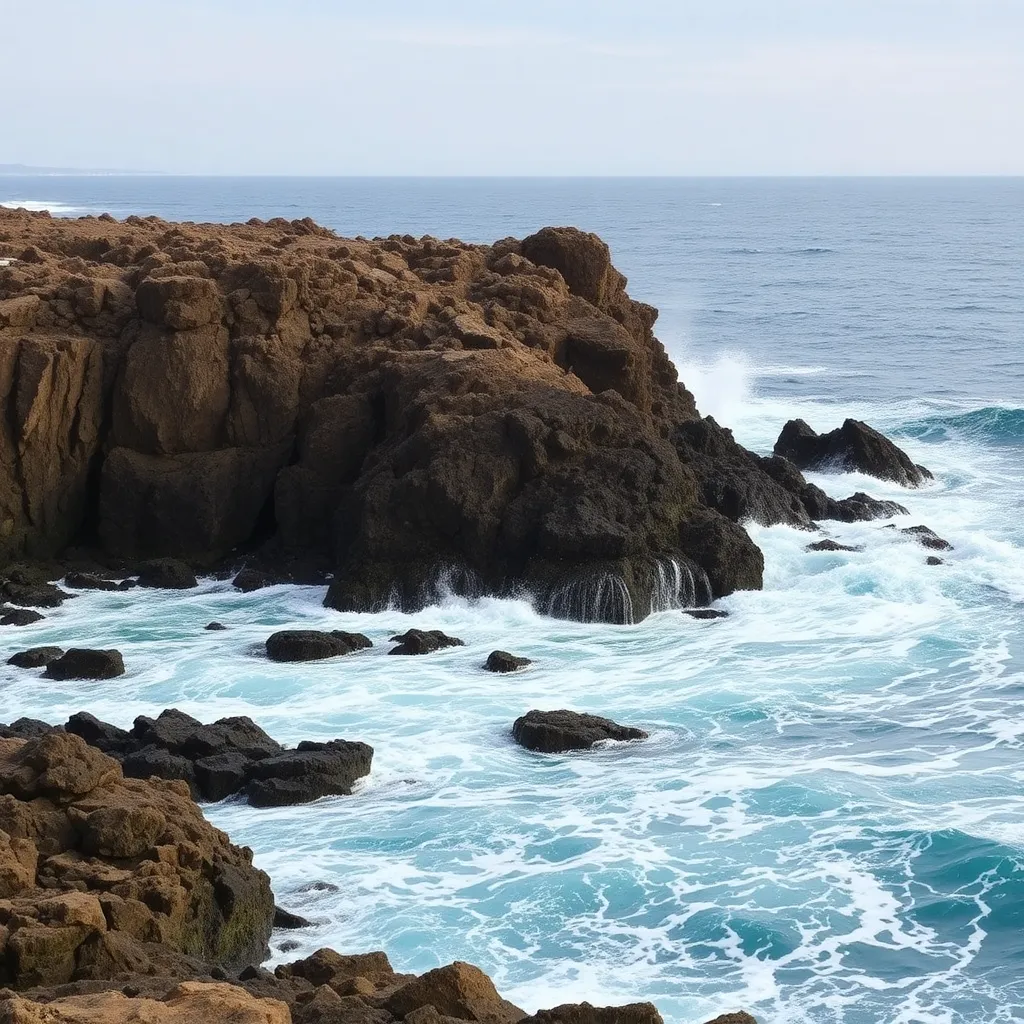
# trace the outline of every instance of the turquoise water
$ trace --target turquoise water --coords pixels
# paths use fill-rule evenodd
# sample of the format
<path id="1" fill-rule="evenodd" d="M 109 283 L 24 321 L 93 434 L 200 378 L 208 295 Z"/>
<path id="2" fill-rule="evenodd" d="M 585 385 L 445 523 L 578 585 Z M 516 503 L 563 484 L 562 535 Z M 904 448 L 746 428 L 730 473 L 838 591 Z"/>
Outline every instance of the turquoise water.
<path id="1" fill-rule="evenodd" d="M 493 237 L 520 231 L 531 201 L 541 221 L 575 221 L 609 236 L 636 295 L 666 308 L 660 331 L 702 407 L 733 426 L 742 443 L 767 452 L 784 420 L 796 414 L 825 429 L 854 414 L 889 432 L 936 475 L 935 485 L 909 492 L 856 475 L 813 478 L 835 496 L 861 488 L 909 507 L 897 526 L 927 524 L 955 545 L 942 566 L 925 566 L 926 550 L 880 523 L 825 525 L 828 534 L 862 552 L 807 553 L 808 535 L 782 527 L 749 527 L 766 554 L 766 589 L 724 599 L 731 618 L 700 623 L 671 610 L 624 628 L 545 620 L 525 602 L 448 600 L 419 614 L 343 615 L 321 608 L 322 589 L 279 587 L 245 596 L 210 580 L 194 593 L 84 594 L 33 627 L 0 633 L 0 655 L 38 643 L 118 645 L 130 672 L 103 684 L 56 683 L 0 666 L 0 721 L 27 714 L 59 722 L 82 707 L 120 725 L 173 704 L 205 719 L 244 712 L 285 742 L 342 735 L 374 744 L 374 771 L 353 797 L 260 812 L 231 801 L 206 808 L 209 818 L 255 850 L 282 903 L 314 920 L 315 927 L 273 936 L 278 961 L 327 944 L 344 950 L 386 949 L 398 968 L 419 970 L 460 957 L 481 964 L 510 998 L 530 1009 L 583 998 L 601 1003 L 651 997 L 671 1023 L 694 1024 L 729 1008 L 749 1008 L 766 1024 L 974 1024 L 1024 1019 L 1024 336 L 1024 185 L 1008 182 L 888 183 L 717 183 L 597 184 L 525 184 L 383 183 L 294 185 L 136 179 L 113 210 L 228 220 L 292 203 L 319 219 L 371 233 L 406 215 L 452 224 L 444 233 Z M 532 706 L 600 712 L 651 731 L 650 741 L 559 757 L 528 754 L 509 740 L 510 722 Z M 362 630 L 377 643 L 372 651 L 317 665 L 274 665 L 257 656 L 262 640 L 282 624 Z M 0 183 L 0 196 L 93 208 L 118 191 L 118 178 Z M 468 644 L 427 658 L 388 659 L 386 638 L 409 625 L 446 629 Z M 508 678 L 480 671 L 494 647 L 533 657 L 535 666 Z M 215 617 L 231 628 L 220 635 L 201 631 Z"/>

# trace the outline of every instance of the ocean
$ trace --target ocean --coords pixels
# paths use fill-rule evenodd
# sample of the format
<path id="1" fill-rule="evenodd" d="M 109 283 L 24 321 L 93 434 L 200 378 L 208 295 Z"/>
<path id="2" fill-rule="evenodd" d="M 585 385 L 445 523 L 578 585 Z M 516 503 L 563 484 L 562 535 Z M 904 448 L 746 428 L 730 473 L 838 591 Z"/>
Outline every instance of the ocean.
<path id="1" fill-rule="evenodd" d="M 810 476 L 836 497 L 861 489 L 908 506 L 898 526 L 926 524 L 954 545 L 941 566 L 926 566 L 924 549 L 881 523 L 824 524 L 828 535 L 861 551 L 808 553 L 808 535 L 785 527 L 748 526 L 766 556 L 765 589 L 723 599 L 730 618 L 698 622 L 672 609 L 625 627 L 545 619 L 524 601 L 449 599 L 418 614 L 343 615 L 322 608 L 323 588 L 279 586 L 244 596 L 213 580 L 190 592 L 96 593 L 76 598 L 36 625 L 0 634 L 0 663 L 14 650 L 46 643 L 120 648 L 130 671 L 115 681 L 58 684 L 0 664 L 0 721 L 27 715 L 57 722 L 83 708 L 120 726 L 173 705 L 203 719 L 247 713 L 282 742 L 346 736 L 375 746 L 374 772 L 352 797 L 263 811 L 230 800 L 204 809 L 271 874 L 279 902 L 315 925 L 272 938 L 275 963 L 330 945 L 344 952 L 385 948 L 397 969 L 419 971 L 460 958 L 481 965 L 507 997 L 530 1010 L 563 1002 L 653 999 L 670 1024 L 691 1024 L 743 1007 L 765 1024 L 979 1024 L 1024 1018 L 1024 179 L 224 179 L 106 177 L 0 178 L 0 201 L 69 216 L 104 212 L 219 222 L 309 216 L 347 235 L 424 234 L 484 242 L 567 223 L 601 234 L 636 298 L 661 308 L 657 329 L 703 413 L 712 414 L 752 450 L 768 453 L 783 423 L 797 415 L 823 431 L 854 415 L 885 431 L 937 477 L 917 492 L 853 474 Z M 564 756 L 531 755 L 510 741 L 511 721 L 531 707 L 583 709 L 648 729 L 650 741 Z M 263 639 L 282 625 L 362 630 L 377 646 L 358 658 L 304 665 L 271 664 L 257 655 Z M 389 636 L 411 626 L 445 629 L 467 645 L 423 658 L 386 658 Z M 530 669 L 500 679 L 480 670 L 494 647 L 535 659 Z M 213 618 L 231 627 L 225 634 L 201 630 Z"/>

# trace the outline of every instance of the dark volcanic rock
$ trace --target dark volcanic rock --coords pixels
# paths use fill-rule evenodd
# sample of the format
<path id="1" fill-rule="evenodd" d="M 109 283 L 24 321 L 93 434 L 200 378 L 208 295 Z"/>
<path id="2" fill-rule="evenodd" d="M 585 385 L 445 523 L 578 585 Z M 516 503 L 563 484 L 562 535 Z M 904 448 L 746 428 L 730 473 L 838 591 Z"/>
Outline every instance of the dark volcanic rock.
<path id="1" fill-rule="evenodd" d="M 62 656 L 64 652 L 62 648 L 51 646 L 44 646 L 30 649 L 16 653 L 9 658 L 7 663 L 14 666 L 24 668 L 38 668 L 47 666 L 50 662 Z"/>
<path id="2" fill-rule="evenodd" d="M 817 552 L 855 552 L 863 550 L 859 547 L 842 544 L 832 539 L 827 538 L 813 543 L 806 546 L 806 551 Z"/>
<path id="3" fill-rule="evenodd" d="M 146 716 L 138 716 L 134 721 L 131 733 L 140 746 L 156 745 L 173 753 L 180 753 L 186 744 L 202 727 L 202 723 L 191 716 L 174 708 L 163 710 L 155 720 Z"/>
<path id="4" fill-rule="evenodd" d="M 199 791 L 196 785 L 194 763 L 188 759 L 157 746 L 151 744 L 125 756 L 122 762 L 122 771 L 126 777 L 145 779 L 156 777 L 168 780 L 178 779 L 187 783 L 194 798 L 199 798 Z"/>
<path id="5" fill-rule="evenodd" d="M 215 802 L 223 799 L 241 790 L 247 781 L 253 760 L 241 752 L 234 750 L 197 759 L 194 763 L 194 775 L 196 788 L 203 799 Z"/>
<path id="6" fill-rule="evenodd" d="M 125 670 L 123 659 L 118 650 L 107 650 L 76 649 L 72 648 L 60 657 L 49 663 L 44 674 L 46 678 L 58 680 L 93 679 L 110 679 L 124 674 Z"/>
<path id="7" fill-rule="evenodd" d="M 22 583 L 9 580 L 0 585 L 0 600 L 4 600 L 9 604 L 21 607 L 44 608 L 54 608 L 59 606 L 67 599 L 72 596 L 55 585 L 47 583 Z"/>
<path id="8" fill-rule="evenodd" d="M 717 513 L 705 511 L 689 520 L 679 528 L 684 547 L 699 567 L 704 570 L 710 585 L 710 598 L 722 597 L 736 590 L 760 589 L 762 585 L 764 562 L 762 553 L 742 527 Z"/>
<path id="9" fill-rule="evenodd" d="M 360 634 L 349 634 L 339 631 L 329 633 L 310 630 L 284 630 L 271 635 L 266 642 L 267 655 L 271 660 L 281 662 L 295 662 L 320 660 L 345 655 L 373 645 L 368 639 Z"/>
<path id="10" fill-rule="evenodd" d="M 51 725 L 42 721 L 28 718 L 21 718 L 7 725 L 0 725 L 0 738 L 35 739 L 55 731 L 60 731 L 60 727 Z"/>
<path id="11" fill-rule="evenodd" d="M 226 717 L 210 724 L 201 725 L 181 743 L 180 750 L 183 755 L 194 759 L 205 758 L 237 751 L 249 759 L 259 759 L 280 753 L 283 747 L 247 716 Z"/>
<path id="12" fill-rule="evenodd" d="M 156 559 L 145 563 L 140 567 L 138 579 L 139 586 L 151 588 L 168 589 L 190 589 L 197 586 L 198 582 L 194 573 L 188 565 L 176 559 Z"/>
<path id="13" fill-rule="evenodd" d="M 223 631 L 227 629 L 227 627 L 221 623 L 216 621 L 212 621 L 203 628 L 207 631 Z"/>
<path id="14" fill-rule="evenodd" d="M 926 560 L 926 564 L 930 566 L 934 566 L 941 565 L 945 564 L 944 560 L 936 556 L 928 556 Z"/>
<path id="15" fill-rule="evenodd" d="M 357 779 L 369 774 L 374 749 L 366 744 L 338 739 L 325 743 L 303 742 L 295 749 L 253 763 L 250 781 L 246 789 L 250 803 L 257 807 L 276 806 L 308 802 L 329 795 L 349 795 Z"/>
<path id="16" fill-rule="evenodd" d="M 112 756 L 121 757 L 137 749 L 138 744 L 134 737 L 127 731 L 100 720 L 88 712 L 78 712 L 70 717 L 65 726 L 65 731 L 79 736 L 90 745 Z"/>
<path id="17" fill-rule="evenodd" d="M 788 422 L 784 427 L 775 445 L 774 454 L 787 459 L 800 469 L 857 471 L 909 487 L 916 487 L 933 476 L 927 469 L 913 463 L 907 455 L 886 437 L 863 422 L 847 418 L 840 428 L 822 435 L 817 434 L 805 421 L 797 419 Z"/>
<path id="18" fill-rule="evenodd" d="M 952 550 L 953 545 L 939 536 L 927 526 L 920 525 L 912 527 L 901 529 L 900 533 L 914 538 L 924 547 L 935 550 Z"/>
<path id="19" fill-rule="evenodd" d="M 274 927 L 284 929 L 297 929 L 310 926 L 312 923 L 303 917 L 276 906 L 274 917 Z"/>
<path id="20" fill-rule="evenodd" d="M 33 624 L 46 618 L 42 614 L 32 609 L 24 608 L 13 609 L 0 607 L 0 625 L 11 626 L 24 626 Z"/>
<path id="21" fill-rule="evenodd" d="M 495 650 L 488 657 L 485 663 L 484 668 L 491 672 L 500 673 L 512 672 L 532 664 L 531 659 L 513 655 L 505 651 Z"/>
<path id="22" fill-rule="evenodd" d="M 512 730 L 513 737 L 520 745 L 532 750 L 550 753 L 586 749 L 603 740 L 627 741 L 647 738 L 648 734 L 641 729 L 620 725 L 606 718 L 564 710 L 548 711 L 532 710 L 515 721 Z"/>
<path id="23" fill-rule="evenodd" d="M 695 619 L 704 620 L 713 620 L 728 617 L 729 613 L 723 609 L 705 608 L 693 608 L 689 609 L 683 609 L 683 614 Z"/>
<path id="24" fill-rule="evenodd" d="M 94 590 L 112 592 L 124 589 L 117 581 L 104 578 L 92 573 L 72 571 L 65 574 L 64 583 L 68 588 L 83 590 Z"/>
<path id="25" fill-rule="evenodd" d="M 391 637 L 391 641 L 399 644 L 387 653 L 394 655 L 421 655 L 435 652 L 442 649 L 457 646 L 465 646 L 464 642 L 460 639 L 448 636 L 439 630 L 424 631 L 417 629 L 410 629 L 405 633 Z"/>
<path id="26" fill-rule="evenodd" d="M 267 574 L 252 568 L 243 568 L 232 580 L 234 588 L 244 593 L 252 592 L 273 585 L 273 579 Z"/>

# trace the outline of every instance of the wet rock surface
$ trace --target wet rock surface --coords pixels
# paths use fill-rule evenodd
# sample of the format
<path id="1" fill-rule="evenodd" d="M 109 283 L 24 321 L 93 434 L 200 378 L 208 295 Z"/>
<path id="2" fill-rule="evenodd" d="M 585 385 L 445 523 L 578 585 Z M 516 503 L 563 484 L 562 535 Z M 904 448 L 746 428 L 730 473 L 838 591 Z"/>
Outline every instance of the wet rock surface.
<path id="1" fill-rule="evenodd" d="M 121 653 L 116 650 L 100 650 L 73 648 L 66 651 L 59 657 L 48 662 L 44 674 L 46 678 L 58 680 L 98 680 L 114 678 L 124 674 L 125 666 Z"/>
<path id="2" fill-rule="evenodd" d="M 588 749 L 597 743 L 608 740 L 623 741 L 646 739 L 649 735 L 644 730 L 619 724 L 607 718 L 564 710 L 548 711 L 532 710 L 516 720 L 512 728 L 513 738 L 522 746 L 535 751 L 550 753 Z"/>
<path id="3" fill-rule="evenodd" d="M 683 614 L 695 619 L 702 620 L 714 620 L 728 617 L 729 613 L 723 609 L 707 608 L 694 608 L 690 609 L 683 609 Z"/>
<path id="4" fill-rule="evenodd" d="M 532 664 L 532 660 L 528 658 L 517 656 L 501 650 L 494 650 L 488 657 L 484 666 L 486 670 L 497 673 L 506 673 L 513 672 Z"/>
<path id="5" fill-rule="evenodd" d="M 35 610 L 27 608 L 11 608 L 0 606 L 0 626 L 27 626 L 43 620 L 45 616 Z"/>
<path id="6" fill-rule="evenodd" d="M 410 629 L 406 633 L 392 636 L 390 640 L 398 645 L 387 652 L 392 655 L 422 655 L 457 646 L 465 646 L 464 642 L 460 639 L 448 636 L 439 630 L 428 630 Z"/>
<path id="7" fill-rule="evenodd" d="M 832 539 L 827 538 L 813 543 L 806 546 L 806 551 L 817 552 L 856 552 L 862 550 L 860 547 L 843 544 Z"/>
<path id="8" fill-rule="evenodd" d="M 15 653 L 7 660 L 7 664 L 23 668 L 36 668 L 45 667 L 51 662 L 61 657 L 64 653 L 63 649 L 53 646 L 42 646 Z"/>
<path id="9" fill-rule="evenodd" d="M 842 426 L 826 434 L 818 434 L 804 420 L 790 420 L 784 427 L 774 447 L 774 454 L 786 459 L 799 469 L 823 471 L 856 471 L 908 487 L 915 487 L 932 478 L 931 472 L 924 467 L 913 463 L 907 454 L 881 433 L 861 421 L 846 419 Z"/>
<path id="10" fill-rule="evenodd" d="M 287 662 L 312 661 L 338 657 L 372 647 L 372 642 L 361 634 L 354 634 L 341 631 L 325 632 L 309 630 L 284 630 L 271 635 L 265 643 L 267 655 L 272 661 Z"/>

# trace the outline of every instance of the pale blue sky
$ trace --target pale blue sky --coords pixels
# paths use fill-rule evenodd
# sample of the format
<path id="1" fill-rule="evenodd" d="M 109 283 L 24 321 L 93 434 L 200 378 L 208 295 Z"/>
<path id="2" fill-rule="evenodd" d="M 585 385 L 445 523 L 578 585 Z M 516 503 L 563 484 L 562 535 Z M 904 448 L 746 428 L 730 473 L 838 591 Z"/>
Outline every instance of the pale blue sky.
<path id="1" fill-rule="evenodd" d="M 560 0 L 448 0 L 353 3 L 348 0 L 178 0 L 160 5 L 142 0 L 12 0 L 0 12 L 0 163 L 121 168 L 187 173 L 318 174 L 1024 174 L 1024 0 Z"/>

